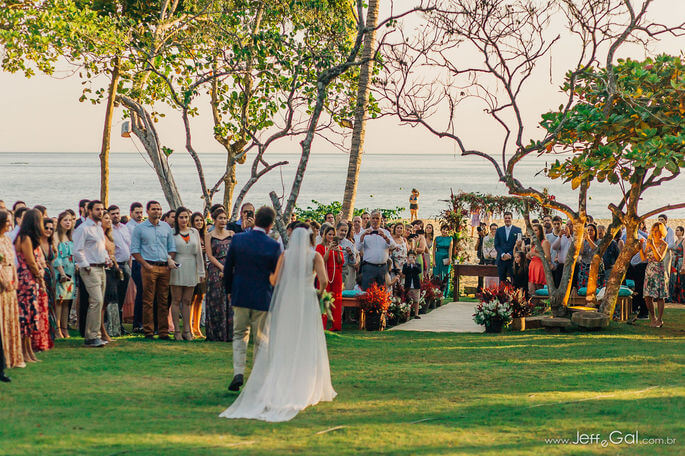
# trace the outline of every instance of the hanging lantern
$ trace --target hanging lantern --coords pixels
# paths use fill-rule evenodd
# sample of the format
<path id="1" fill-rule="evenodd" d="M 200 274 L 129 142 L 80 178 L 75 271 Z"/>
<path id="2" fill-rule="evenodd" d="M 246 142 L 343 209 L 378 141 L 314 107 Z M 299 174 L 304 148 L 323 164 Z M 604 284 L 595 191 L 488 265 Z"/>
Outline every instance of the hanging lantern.
<path id="1" fill-rule="evenodd" d="M 130 138 L 131 134 L 131 125 L 129 120 L 125 120 L 122 124 L 121 131 L 121 137 L 128 138 Z"/>

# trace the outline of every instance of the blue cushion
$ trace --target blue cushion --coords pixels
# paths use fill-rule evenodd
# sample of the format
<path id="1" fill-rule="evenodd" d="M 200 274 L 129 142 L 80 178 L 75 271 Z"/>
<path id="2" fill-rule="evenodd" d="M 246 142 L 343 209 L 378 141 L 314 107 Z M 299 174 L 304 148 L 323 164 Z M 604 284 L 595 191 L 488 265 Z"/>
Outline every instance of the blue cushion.
<path id="1" fill-rule="evenodd" d="M 634 280 L 626 280 L 626 286 L 629 288 L 634 290 L 635 288 L 635 284 Z"/>
<path id="2" fill-rule="evenodd" d="M 364 292 L 360 290 L 344 290 L 342 293 L 342 297 L 345 298 L 352 298 L 362 294 L 364 294 Z"/>
<path id="3" fill-rule="evenodd" d="M 544 287 L 546 288 L 539 289 L 535 291 L 535 295 L 538 296 L 542 296 L 546 297 L 549 296 L 549 292 L 546 286 Z"/>
<path id="4" fill-rule="evenodd" d="M 586 296 L 587 294 L 587 288 L 585 287 L 583 287 L 579 289 L 577 293 L 578 293 L 579 296 Z"/>
<path id="5" fill-rule="evenodd" d="M 630 288 L 623 286 L 621 286 L 618 296 L 621 297 L 627 297 L 632 295 L 634 293 L 633 292 Z"/>

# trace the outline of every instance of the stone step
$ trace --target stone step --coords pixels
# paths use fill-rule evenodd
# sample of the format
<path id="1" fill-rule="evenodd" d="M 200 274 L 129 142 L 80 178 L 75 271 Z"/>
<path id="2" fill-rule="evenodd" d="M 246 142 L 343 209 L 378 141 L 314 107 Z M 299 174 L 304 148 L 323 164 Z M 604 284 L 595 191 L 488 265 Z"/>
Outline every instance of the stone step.
<path id="1" fill-rule="evenodd" d="M 586 329 L 595 330 L 607 327 L 609 324 L 609 316 L 603 313 L 595 311 L 585 311 L 581 312 L 576 312 L 571 316 L 571 321 L 580 327 Z"/>

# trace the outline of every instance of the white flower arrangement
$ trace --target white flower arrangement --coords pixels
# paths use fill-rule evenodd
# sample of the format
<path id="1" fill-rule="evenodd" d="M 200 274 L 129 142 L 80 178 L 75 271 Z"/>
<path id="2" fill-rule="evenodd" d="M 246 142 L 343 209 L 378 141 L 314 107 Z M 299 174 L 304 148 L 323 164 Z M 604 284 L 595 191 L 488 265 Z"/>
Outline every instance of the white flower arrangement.
<path id="1" fill-rule="evenodd" d="M 492 300 L 492 301 L 480 304 L 476 307 L 476 311 L 474 315 L 473 314 L 474 320 L 477 324 L 486 326 L 496 322 L 501 322 L 505 325 L 508 325 L 512 320 L 512 313 L 511 306 L 507 303 L 501 303 L 497 300 Z"/>

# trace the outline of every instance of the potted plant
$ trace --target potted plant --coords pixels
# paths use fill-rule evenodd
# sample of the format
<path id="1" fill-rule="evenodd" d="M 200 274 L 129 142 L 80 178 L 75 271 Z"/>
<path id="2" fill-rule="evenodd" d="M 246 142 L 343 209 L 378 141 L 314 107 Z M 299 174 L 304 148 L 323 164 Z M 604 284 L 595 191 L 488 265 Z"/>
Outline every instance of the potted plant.
<path id="1" fill-rule="evenodd" d="M 366 330 L 373 331 L 382 330 L 385 326 L 386 313 L 391 302 L 391 293 L 385 288 L 375 283 L 368 288 L 364 294 L 359 297 L 360 308 L 365 314 Z"/>
<path id="2" fill-rule="evenodd" d="M 506 326 L 512 321 L 512 314 L 510 304 L 501 302 L 495 299 L 489 302 L 483 302 L 479 303 L 473 316 L 476 323 L 480 325 L 485 325 L 485 333 L 501 333 Z"/>
<path id="3" fill-rule="evenodd" d="M 525 331 L 525 318 L 530 316 L 535 306 L 531 301 L 531 299 L 527 298 L 524 290 L 514 288 L 510 286 L 507 291 L 509 295 L 509 300 L 511 307 L 513 321 L 512 319 L 511 329 L 519 331 Z"/>
<path id="4" fill-rule="evenodd" d="M 386 320 L 387 326 L 392 326 L 406 322 L 408 320 L 411 308 L 409 304 L 400 297 L 396 296 L 396 297 L 391 298 L 391 302 L 386 313 Z"/>

